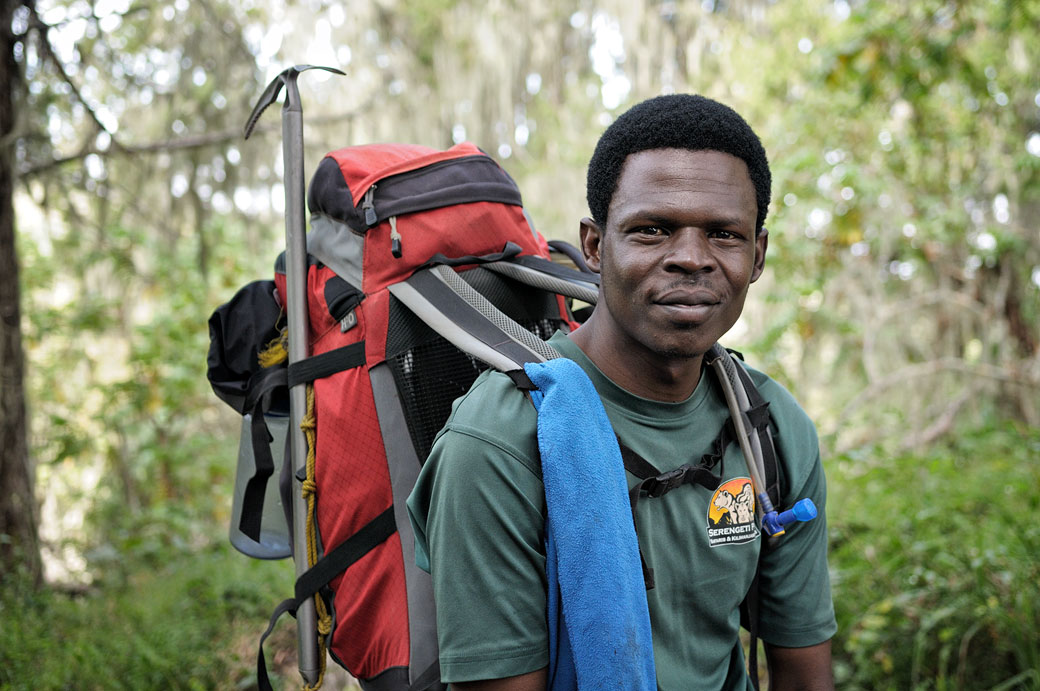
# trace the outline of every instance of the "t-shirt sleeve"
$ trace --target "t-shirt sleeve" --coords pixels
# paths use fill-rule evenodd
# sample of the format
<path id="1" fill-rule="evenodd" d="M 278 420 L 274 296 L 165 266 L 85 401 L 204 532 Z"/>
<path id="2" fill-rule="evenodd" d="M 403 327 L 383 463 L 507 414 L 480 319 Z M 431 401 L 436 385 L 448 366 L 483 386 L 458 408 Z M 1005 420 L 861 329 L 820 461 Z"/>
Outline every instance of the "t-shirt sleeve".
<path id="1" fill-rule="evenodd" d="M 535 416 L 533 407 L 517 394 L 492 406 L 480 386 L 462 401 L 436 441 L 407 504 L 416 530 L 416 561 L 433 576 L 442 681 L 451 682 L 509 677 L 541 669 L 548 664 L 544 538 L 544 494 L 536 455 L 533 459 L 521 428 L 532 438 Z M 475 414 L 484 419 L 480 426 L 471 424 Z M 516 398 L 531 411 L 517 406 Z"/>
<path id="2" fill-rule="evenodd" d="M 815 427 L 787 391 L 772 383 L 779 392 L 768 396 L 771 400 L 770 410 L 780 431 L 776 440 L 783 464 L 781 470 L 785 494 L 778 509 L 786 509 L 802 498 L 811 498 L 818 510 L 818 516 L 811 521 L 794 523 L 772 544 L 765 544 L 761 560 L 759 613 L 759 635 L 765 642 L 782 647 L 805 647 L 824 642 L 837 633 L 831 594 L 827 556 L 826 485 Z"/>

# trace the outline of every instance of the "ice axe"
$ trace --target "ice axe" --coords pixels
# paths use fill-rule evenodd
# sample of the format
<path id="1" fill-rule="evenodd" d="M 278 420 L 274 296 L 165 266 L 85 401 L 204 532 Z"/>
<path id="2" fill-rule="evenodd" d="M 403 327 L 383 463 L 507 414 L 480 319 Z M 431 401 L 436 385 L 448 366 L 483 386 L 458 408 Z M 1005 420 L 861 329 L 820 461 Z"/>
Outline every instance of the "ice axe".
<path id="1" fill-rule="evenodd" d="M 282 110 L 282 128 L 285 202 L 287 304 L 288 358 L 290 365 L 308 358 L 308 328 L 306 291 L 307 269 L 305 233 L 305 192 L 302 106 L 297 83 L 298 74 L 312 69 L 319 69 L 342 75 L 346 74 L 336 68 L 307 65 L 297 65 L 286 69 L 271 81 L 257 102 L 244 128 L 244 134 L 247 140 L 265 109 L 277 101 L 284 86 L 286 94 Z M 312 685 L 318 681 L 322 668 L 318 649 L 315 607 L 312 597 L 298 603 L 296 613 L 298 636 L 299 671 L 307 684 Z M 305 474 L 307 443 L 300 425 L 306 411 L 306 383 L 300 383 L 290 388 L 290 456 L 295 490 L 299 489 L 301 469 Z M 297 578 L 309 569 L 306 544 L 307 508 L 299 491 L 293 491 L 292 514 L 293 556 Z"/>

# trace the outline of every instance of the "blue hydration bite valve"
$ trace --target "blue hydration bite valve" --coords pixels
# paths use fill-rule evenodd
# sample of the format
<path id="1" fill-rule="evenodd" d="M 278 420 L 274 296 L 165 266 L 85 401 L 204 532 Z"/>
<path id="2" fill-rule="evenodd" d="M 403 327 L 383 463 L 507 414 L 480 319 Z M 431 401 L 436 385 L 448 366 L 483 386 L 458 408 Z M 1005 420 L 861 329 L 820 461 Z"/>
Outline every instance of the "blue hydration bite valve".
<path id="1" fill-rule="evenodd" d="M 786 526 L 796 522 L 805 522 L 813 519 L 819 514 L 812 500 L 807 497 L 795 503 L 791 509 L 778 513 L 774 510 L 767 513 L 763 516 L 762 523 L 763 530 L 771 537 L 775 537 L 784 534 Z"/>

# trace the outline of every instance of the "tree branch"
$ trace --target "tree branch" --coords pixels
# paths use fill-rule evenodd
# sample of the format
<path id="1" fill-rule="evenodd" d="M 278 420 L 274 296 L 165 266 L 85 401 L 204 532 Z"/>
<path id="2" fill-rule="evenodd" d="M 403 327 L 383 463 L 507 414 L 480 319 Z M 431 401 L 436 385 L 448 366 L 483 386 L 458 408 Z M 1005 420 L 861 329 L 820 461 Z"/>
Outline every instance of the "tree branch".
<path id="1" fill-rule="evenodd" d="M 940 288 L 903 299 L 878 311 L 878 320 L 882 322 L 897 318 L 904 319 L 909 312 L 939 304 L 948 303 L 971 311 L 980 316 L 986 316 L 985 305 L 979 301 L 963 293 L 945 288 Z"/>
<path id="2" fill-rule="evenodd" d="M 957 415 L 964 406 L 977 395 L 979 386 L 968 386 L 964 392 L 950 403 L 940 415 L 925 429 L 918 431 L 913 431 L 905 437 L 900 447 L 901 451 L 907 451 L 925 446 L 947 433 L 953 426 Z"/>
<path id="3" fill-rule="evenodd" d="M 33 165 L 26 166 L 19 170 L 19 176 L 23 178 L 33 177 L 63 165 L 81 160 L 92 153 L 129 156 L 144 153 L 153 153 L 195 149 L 223 143 L 243 137 L 240 129 L 192 135 L 176 139 L 154 142 L 138 145 L 120 145 L 115 149 L 100 150 L 93 146 L 87 146 L 72 154 L 59 157 Z M 256 128 L 261 131 L 270 131 L 276 129 L 272 124 Z"/>
<path id="4" fill-rule="evenodd" d="M 121 144 L 116 148 L 99 149 L 94 146 L 86 146 L 74 153 L 23 167 L 17 172 L 21 178 L 33 177 L 65 164 L 81 160 L 92 153 L 108 156 L 117 155 L 127 156 L 197 149 L 226 143 L 243 137 L 242 130 L 237 128 L 221 131 L 188 135 L 180 138 L 137 144 Z M 320 125 L 338 123 L 355 118 L 359 112 L 364 112 L 368 107 L 367 102 L 358 111 L 308 119 L 308 125 Z M 266 133 L 281 129 L 281 125 L 273 123 L 257 125 L 252 133 Z"/>
<path id="5" fill-rule="evenodd" d="M 867 402 L 883 394 L 888 390 L 899 385 L 904 385 L 913 380 L 946 372 L 954 372 L 981 378 L 991 379 L 1018 386 L 1031 387 L 1040 387 L 1040 381 L 1037 377 L 984 363 L 972 364 L 958 358 L 942 358 L 928 362 L 912 364 L 901 368 L 870 385 L 851 400 L 842 410 L 837 423 L 840 427 L 855 410 Z"/>
<path id="6" fill-rule="evenodd" d="M 107 133 L 111 139 L 111 146 L 117 149 L 122 147 L 116 138 L 115 133 L 111 131 L 102 123 L 93 107 L 87 101 L 74 81 L 67 72 L 64 65 L 55 53 L 49 39 L 50 26 L 43 22 L 33 5 L 29 5 L 30 17 L 30 26 L 40 32 L 40 45 L 44 57 L 50 60 L 62 79 L 70 88 L 74 96 L 84 107 L 99 130 Z"/>

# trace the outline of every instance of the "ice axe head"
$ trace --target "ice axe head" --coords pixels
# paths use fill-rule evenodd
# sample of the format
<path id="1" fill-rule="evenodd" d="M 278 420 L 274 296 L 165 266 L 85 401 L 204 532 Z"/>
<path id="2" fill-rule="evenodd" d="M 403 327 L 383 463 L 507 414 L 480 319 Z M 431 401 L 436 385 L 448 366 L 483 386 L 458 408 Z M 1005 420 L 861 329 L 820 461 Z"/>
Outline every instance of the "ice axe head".
<path id="1" fill-rule="evenodd" d="M 341 75 L 346 75 L 340 70 L 332 67 L 311 65 L 295 65 L 284 70 L 270 82 L 256 103 L 244 128 L 244 137 L 248 140 L 257 122 L 266 108 L 276 102 L 284 85 L 286 89 L 286 100 L 283 106 L 284 110 L 302 111 L 297 84 L 297 78 L 300 73 L 313 69 L 318 69 Z"/>

